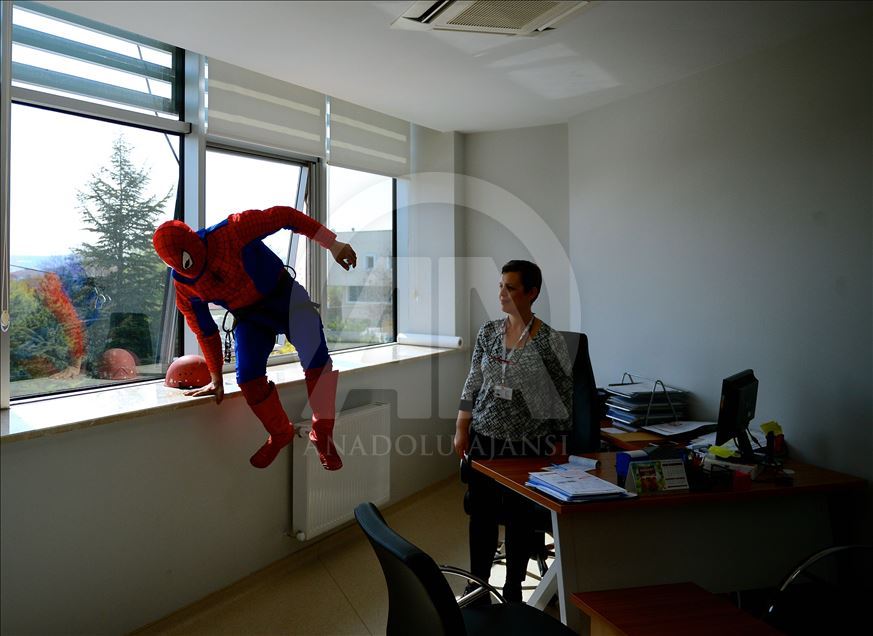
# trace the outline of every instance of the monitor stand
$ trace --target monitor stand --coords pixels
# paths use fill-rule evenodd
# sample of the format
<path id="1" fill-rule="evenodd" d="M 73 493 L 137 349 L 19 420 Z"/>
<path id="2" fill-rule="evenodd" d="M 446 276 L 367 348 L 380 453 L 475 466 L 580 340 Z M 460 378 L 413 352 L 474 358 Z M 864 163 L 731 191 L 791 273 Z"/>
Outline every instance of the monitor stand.
<path id="1" fill-rule="evenodd" d="M 736 434 L 735 439 L 742 461 L 747 463 L 754 464 L 761 463 L 762 458 L 755 454 L 752 448 L 750 434 L 748 430 L 744 429 Z"/>

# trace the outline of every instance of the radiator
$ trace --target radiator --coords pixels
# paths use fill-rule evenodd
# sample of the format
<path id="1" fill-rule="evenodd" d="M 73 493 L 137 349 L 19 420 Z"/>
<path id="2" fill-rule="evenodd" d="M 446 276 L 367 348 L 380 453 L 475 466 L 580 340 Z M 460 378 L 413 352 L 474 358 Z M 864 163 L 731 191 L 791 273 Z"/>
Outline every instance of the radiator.
<path id="1" fill-rule="evenodd" d="M 327 471 L 323 469 L 313 446 L 307 439 L 310 426 L 304 425 L 298 429 L 298 438 L 293 445 L 292 524 L 293 533 L 299 541 L 309 540 L 352 519 L 355 506 L 362 502 L 370 501 L 377 505 L 386 504 L 390 499 L 390 461 L 392 446 L 390 435 L 390 405 L 375 403 L 337 413 L 334 431 L 334 440 L 343 461 L 343 468 L 338 471 Z"/>

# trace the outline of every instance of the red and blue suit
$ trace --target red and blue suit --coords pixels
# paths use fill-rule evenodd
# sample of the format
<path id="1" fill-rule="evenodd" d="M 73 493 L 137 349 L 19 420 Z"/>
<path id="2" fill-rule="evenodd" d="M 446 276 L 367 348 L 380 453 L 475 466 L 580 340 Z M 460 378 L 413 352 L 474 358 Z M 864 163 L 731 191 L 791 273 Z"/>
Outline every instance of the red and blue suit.
<path id="1" fill-rule="evenodd" d="M 211 374 L 220 374 L 223 362 L 219 330 L 209 310 L 210 303 L 222 306 L 235 316 L 236 380 L 248 404 L 270 434 L 268 440 L 251 459 L 253 466 L 266 467 L 293 438 L 293 428 L 280 402 L 274 385 L 266 380 L 266 363 L 278 333 L 283 333 L 298 351 L 305 374 L 313 418 L 311 437 L 326 469 L 337 469 L 342 465 L 332 441 L 337 372 L 333 371 L 320 318 L 303 286 L 291 278 L 280 259 L 262 242 L 263 238 L 281 229 L 289 229 L 304 235 L 328 249 L 335 245 L 336 235 L 312 218 L 291 207 L 276 206 L 265 210 L 251 210 L 231 215 L 222 222 L 196 232 L 180 221 L 167 221 L 156 230 L 153 240 L 156 251 L 172 269 L 177 306 L 197 338 Z"/>

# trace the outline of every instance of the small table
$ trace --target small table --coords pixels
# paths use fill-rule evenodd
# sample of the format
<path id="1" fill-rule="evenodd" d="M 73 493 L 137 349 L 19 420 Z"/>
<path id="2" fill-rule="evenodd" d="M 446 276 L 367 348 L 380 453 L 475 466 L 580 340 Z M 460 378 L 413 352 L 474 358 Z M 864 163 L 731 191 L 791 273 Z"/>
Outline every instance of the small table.
<path id="1" fill-rule="evenodd" d="M 572 603 L 591 619 L 591 636 L 698 636 L 704 633 L 708 636 L 778 636 L 781 632 L 743 611 L 722 597 L 708 592 L 694 583 L 685 582 L 673 584 L 577 593 L 572 594 Z"/>

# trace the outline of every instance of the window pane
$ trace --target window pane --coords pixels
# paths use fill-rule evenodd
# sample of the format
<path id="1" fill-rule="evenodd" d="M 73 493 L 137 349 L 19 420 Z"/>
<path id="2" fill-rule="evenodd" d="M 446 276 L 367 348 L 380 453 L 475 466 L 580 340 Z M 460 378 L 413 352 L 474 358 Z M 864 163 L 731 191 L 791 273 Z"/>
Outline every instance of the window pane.
<path id="1" fill-rule="evenodd" d="M 116 33 L 100 32 L 98 27 L 87 28 L 76 24 L 76 16 L 38 5 L 26 7 L 16 6 L 13 11 L 12 79 L 14 85 L 102 104 L 109 103 L 117 107 L 178 118 L 173 92 L 175 73 L 170 47 L 160 51 L 135 37 L 129 39 Z"/>
<path id="2" fill-rule="evenodd" d="M 219 223 L 231 214 L 252 209 L 265 209 L 278 205 L 295 207 L 301 173 L 306 167 L 293 163 L 244 154 L 215 150 L 206 150 L 206 227 Z M 308 238 L 298 241 L 297 255 L 291 255 L 293 232 L 286 230 L 281 230 L 262 240 L 284 263 L 292 265 L 296 269 L 298 281 L 306 285 L 306 268 L 299 266 L 301 262 L 305 265 L 306 245 Z M 294 353 L 294 348 L 280 336 L 271 355 Z M 209 309 L 220 328 L 226 311 L 218 305 L 211 305 Z M 227 327 L 231 325 L 232 319 L 228 316 Z"/>
<path id="3" fill-rule="evenodd" d="M 357 267 L 346 272 L 329 257 L 327 273 L 327 301 L 323 316 L 326 337 L 331 350 L 335 350 L 393 341 L 395 337 L 393 302 L 393 179 L 360 171 L 328 166 L 328 226 L 337 233 L 338 240 L 351 244 L 358 256 Z"/>
<path id="4" fill-rule="evenodd" d="M 10 329 L 11 394 L 13 398 L 162 377 L 159 347 L 168 270 L 154 252 L 150 239 L 157 225 L 173 216 L 179 177 L 179 137 L 15 104 L 11 114 L 10 307 L 12 322 Z"/>

